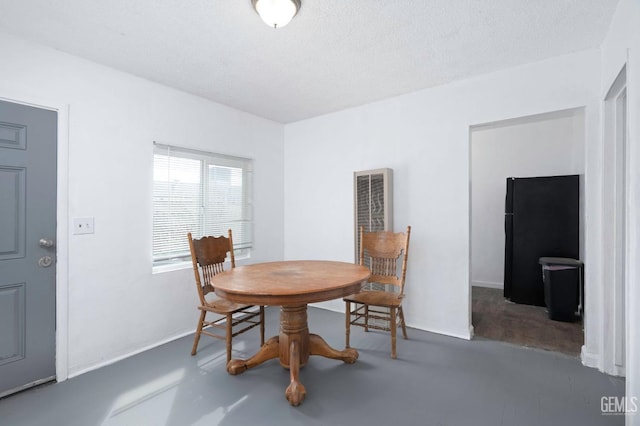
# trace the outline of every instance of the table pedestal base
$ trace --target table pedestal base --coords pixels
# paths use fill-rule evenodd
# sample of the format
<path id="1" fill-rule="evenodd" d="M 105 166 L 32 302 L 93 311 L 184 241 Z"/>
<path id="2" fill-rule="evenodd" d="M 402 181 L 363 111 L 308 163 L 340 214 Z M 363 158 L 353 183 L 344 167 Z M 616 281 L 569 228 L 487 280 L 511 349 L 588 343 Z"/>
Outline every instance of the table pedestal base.
<path id="1" fill-rule="evenodd" d="M 280 317 L 280 334 L 269 339 L 254 356 L 246 360 L 238 359 L 233 359 L 228 362 L 227 367 L 228 374 L 237 375 L 270 359 L 279 358 L 281 366 L 290 370 L 290 383 L 286 390 L 285 395 L 290 404 L 296 406 L 302 402 L 306 395 L 306 389 L 299 380 L 299 371 L 307 362 L 310 355 L 318 355 L 328 358 L 341 360 L 346 363 L 354 363 L 358 357 L 357 350 L 350 348 L 340 351 L 331 347 L 318 335 L 308 333 L 307 316 L 307 305 L 299 306 L 282 306 Z"/>

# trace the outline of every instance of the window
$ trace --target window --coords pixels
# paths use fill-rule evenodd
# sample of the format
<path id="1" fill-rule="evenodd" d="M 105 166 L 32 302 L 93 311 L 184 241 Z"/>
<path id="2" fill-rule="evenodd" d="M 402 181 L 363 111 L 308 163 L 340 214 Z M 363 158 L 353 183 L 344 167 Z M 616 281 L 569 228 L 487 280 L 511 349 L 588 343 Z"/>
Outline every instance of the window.
<path id="1" fill-rule="evenodd" d="M 153 267 L 179 263 L 191 260 L 187 237 L 187 233 L 191 231 L 195 238 L 207 235 L 226 235 L 228 229 L 232 229 L 235 250 L 238 255 L 247 254 L 252 245 L 252 225 L 251 200 L 252 162 L 248 159 L 215 154 L 155 144 L 154 151 L 153 194 Z"/>

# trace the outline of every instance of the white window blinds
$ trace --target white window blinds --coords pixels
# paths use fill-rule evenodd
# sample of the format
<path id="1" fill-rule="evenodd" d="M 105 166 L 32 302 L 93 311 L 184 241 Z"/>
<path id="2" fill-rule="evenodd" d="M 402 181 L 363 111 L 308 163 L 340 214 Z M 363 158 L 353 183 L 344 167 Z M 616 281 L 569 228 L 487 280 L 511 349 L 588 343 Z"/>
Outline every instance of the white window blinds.
<path id="1" fill-rule="evenodd" d="M 211 235 L 215 236 L 226 235 L 228 229 L 232 229 L 235 250 L 249 249 L 252 245 L 252 210 L 251 205 L 252 161 L 247 159 L 197 151 L 158 144 L 154 145 L 153 200 L 153 261 L 155 266 L 188 260 L 190 255 L 186 233 L 191 232 L 196 237 Z"/>

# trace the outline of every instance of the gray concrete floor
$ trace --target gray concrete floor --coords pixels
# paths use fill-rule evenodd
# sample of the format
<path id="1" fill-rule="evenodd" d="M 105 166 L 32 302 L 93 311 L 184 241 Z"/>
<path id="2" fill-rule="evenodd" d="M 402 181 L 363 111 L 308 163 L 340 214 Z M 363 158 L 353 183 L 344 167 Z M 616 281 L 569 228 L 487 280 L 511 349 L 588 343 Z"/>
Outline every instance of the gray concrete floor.
<path id="1" fill-rule="evenodd" d="M 225 372 L 225 342 L 203 337 L 196 357 L 189 356 L 193 336 L 186 337 L 103 368 L 60 383 L 43 386 L 0 400 L 0 425 L 20 426 L 25 425 L 80 426 L 103 425 L 368 425 L 624 425 L 623 416 L 603 416 L 600 411 L 601 396 L 623 396 L 625 381 L 583 366 L 572 356 L 480 339 L 467 341 L 409 329 L 409 340 L 398 339 L 398 360 L 390 359 L 390 339 L 388 333 L 368 332 L 356 327 L 352 332 L 352 345 L 360 351 L 360 359 L 353 365 L 314 356 L 301 371 L 301 380 L 307 390 L 307 398 L 300 407 L 291 407 L 283 395 L 288 382 L 288 372 L 274 359 L 238 376 L 230 376 Z M 340 314 L 309 308 L 309 331 L 322 335 L 333 347 L 344 348 L 344 317 Z M 258 333 L 255 329 L 234 340 L 234 357 L 251 356 L 258 348 Z M 278 333 L 278 308 L 267 308 L 267 337 Z"/>

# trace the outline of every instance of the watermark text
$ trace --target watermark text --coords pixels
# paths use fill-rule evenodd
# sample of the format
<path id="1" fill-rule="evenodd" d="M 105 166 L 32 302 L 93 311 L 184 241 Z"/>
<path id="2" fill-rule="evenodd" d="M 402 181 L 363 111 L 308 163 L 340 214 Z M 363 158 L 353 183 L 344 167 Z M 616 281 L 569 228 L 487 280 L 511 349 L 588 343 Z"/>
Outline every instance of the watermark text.
<path id="1" fill-rule="evenodd" d="M 639 411 L 640 405 L 638 397 L 630 397 L 622 396 L 624 397 L 612 396 L 602 396 L 600 403 L 601 413 L 604 415 L 614 415 L 635 414 Z"/>

